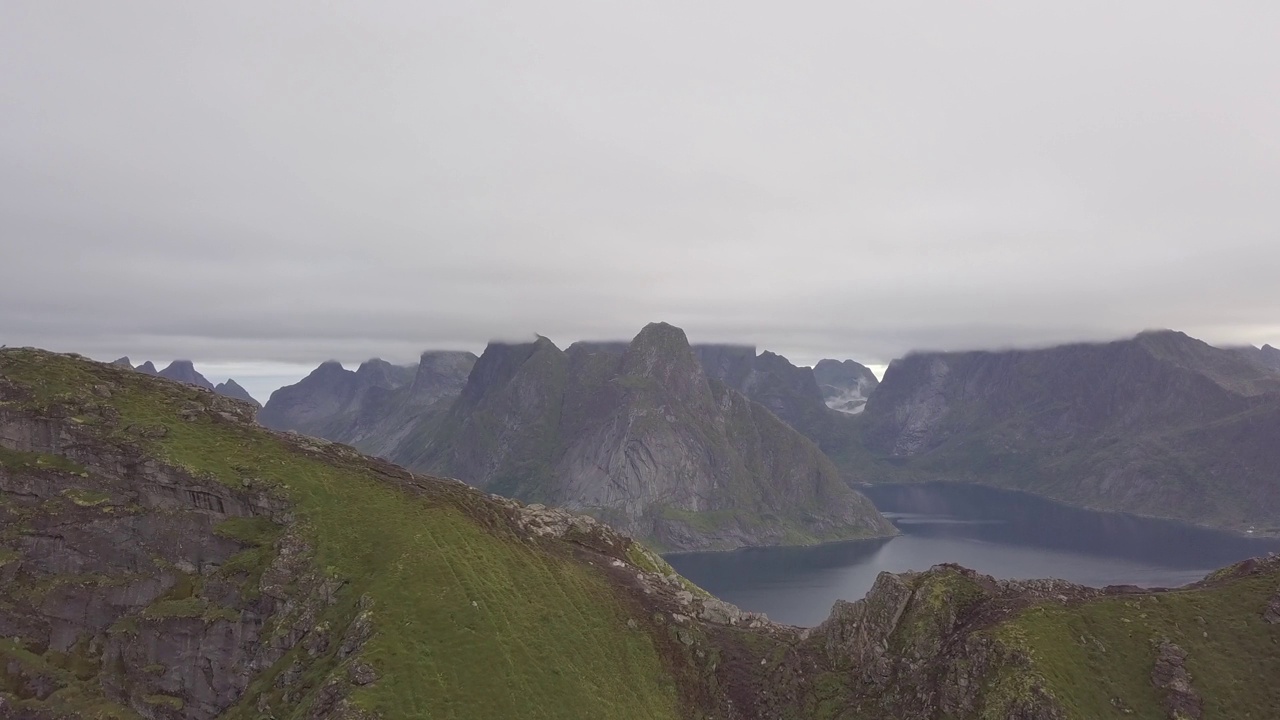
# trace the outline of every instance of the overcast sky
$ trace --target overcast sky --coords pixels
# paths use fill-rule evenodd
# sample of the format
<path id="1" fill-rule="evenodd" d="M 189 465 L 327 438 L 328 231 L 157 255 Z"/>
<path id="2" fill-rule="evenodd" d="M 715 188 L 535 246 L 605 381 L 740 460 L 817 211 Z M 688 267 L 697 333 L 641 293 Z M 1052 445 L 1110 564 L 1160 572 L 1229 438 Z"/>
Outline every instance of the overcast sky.
<path id="1" fill-rule="evenodd" d="M 0 15 L 0 342 L 140 360 L 188 357 L 212 367 L 270 376 L 331 358 L 412 360 L 423 347 L 481 349 L 489 338 L 623 338 L 653 319 L 681 325 L 695 341 L 749 341 L 807 363 L 828 355 L 882 363 L 911 349 L 958 349 L 1108 338 L 1169 326 L 1219 344 L 1280 342 L 1280 2 L 1253 2 L 613 2 L 66 2 L 5 0 Z"/>

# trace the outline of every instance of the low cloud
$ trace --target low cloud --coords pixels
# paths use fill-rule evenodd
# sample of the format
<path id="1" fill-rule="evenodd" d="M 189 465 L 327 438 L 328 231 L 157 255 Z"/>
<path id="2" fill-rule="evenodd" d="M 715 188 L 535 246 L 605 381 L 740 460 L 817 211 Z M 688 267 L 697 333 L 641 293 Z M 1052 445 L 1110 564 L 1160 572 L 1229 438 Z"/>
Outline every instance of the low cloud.
<path id="1" fill-rule="evenodd" d="M 533 5 L 367 3 L 321 8 L 309 3 L 91 4 L 64 9 L 45 2 L 15 2 L 0 19 L 0 341 L 94 355 L 308 366 L 329 358 L 410 361 L 424 348 L 479 350 L 491 338 L 627 338 L 652 319 L 681 325 L 695 341 L 752 342 L 807 364 L 827 355 L 881 364 L 910 350 L 1021 346 L 1117 337 L 1154 327 L 1173 327 L 1218 343 L 1280 341 L 1280 145 L 1280 57 L 1270 30 L 1280 25 L 1280 5 L 1155 2 L 990 6 L 901 3 L 650 3 L 624 8 L 573 2 Z"/>

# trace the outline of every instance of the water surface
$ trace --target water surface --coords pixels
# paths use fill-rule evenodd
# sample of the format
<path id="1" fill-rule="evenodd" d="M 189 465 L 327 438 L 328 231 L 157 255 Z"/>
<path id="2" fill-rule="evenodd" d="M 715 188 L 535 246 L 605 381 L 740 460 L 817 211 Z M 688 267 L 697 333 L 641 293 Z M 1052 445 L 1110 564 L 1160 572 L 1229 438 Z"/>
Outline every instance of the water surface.
<path id="1" fill-rule="evenodd" d="M 1198 580 L 1214 569 L 1246 558 L 1280 550 L 1280 539 L 1262 539 L 1209 530 L 1167 521 L 1078 509 L 1026 494 L 968 485 L 939 483 L 915 485 L 883 485 L 860 488 L 903 533 L 899 537 L 798 548 L 755 548 L 729 552 L 673 554 L 666 558 L 677 570 L 712 593 L 747 610 L 766 613 L 772 620 L 799 625 L 814 625 L 826 618 L 835 599 L 861 599 L 881 571 L 923 570 L 939 563 L 954 562 L 1003 579 L 1054 577 L 1092 586 L 1127 584 L 1149 587 L 1174 587 Z"/>

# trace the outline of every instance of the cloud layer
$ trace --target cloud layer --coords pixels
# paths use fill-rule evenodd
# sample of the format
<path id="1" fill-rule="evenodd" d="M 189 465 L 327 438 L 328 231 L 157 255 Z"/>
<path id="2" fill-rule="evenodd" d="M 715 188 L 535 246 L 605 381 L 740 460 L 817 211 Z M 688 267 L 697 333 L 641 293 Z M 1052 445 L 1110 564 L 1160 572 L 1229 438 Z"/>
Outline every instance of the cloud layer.
<path id="1" fill-rule="evenodd" d="M 1170 326 L 1219 343 L 1280 341 L 1280 56 L 1274 45 L 1280 5 L 1259 2 L 901 3 L 774 2 L 526 3 L 56 3 L 15 1 L 0 11 L 0 340 L 109 357 L 188 357 L 213 362 L 306 363 L 377 356 L 409 361 L 424 347 L 479 349 L 490 338 L 620 338 L 659 318 L 686 328 L 694 340 L 755 342 L 806 362 L 829 355 L 882 363 L 913 348 L 952 349 L 1105 338 Z"/>

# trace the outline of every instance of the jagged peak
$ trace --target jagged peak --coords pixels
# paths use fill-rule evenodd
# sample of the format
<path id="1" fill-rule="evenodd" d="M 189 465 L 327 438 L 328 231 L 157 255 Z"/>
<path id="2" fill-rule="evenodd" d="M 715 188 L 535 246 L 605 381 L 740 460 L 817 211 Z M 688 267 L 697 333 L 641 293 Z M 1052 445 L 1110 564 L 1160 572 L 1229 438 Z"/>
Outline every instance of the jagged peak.
<path id="1" fill-rule="evenodd" d="M 354 371 L 347 370 L 342 363 L 336 360 L 329 360 L 322 363 L 307 376 L 304 380 L 319 379 L 330 379 L 348 376 L 354 376 Z"/>
<path id="2" fill-rule="evenodd" d="M 194 385 L 210 390 L 214 389 L 214 385 L 195 369 L 192 361 L 184 359 L 178 359 L 171 362 L 165 369 L 160 371 L 158 375 L 169 379 Z"/>
<path id="3" fill-rule="evenodd" d="M 668 342 L 676 343 L 686 346 L 690 345 L 684 330 L 680 328 L 665 322 L 651 322 L 643 327 L 632 341 L 633 346 L 637 343 Z"/>
<path id="4" fill-rule="evenodd" d="M 128 367 L 132 369 L 132 364 L 128 356 L 124 356 L 115 360 L 110 364 Z"/>
<path id="5" fill-rule="evenodd" d="M 562 352 L 548 339 L 539 335 L 535 341 L 523 343 L 511 343 L 496 341 L 491 341 L 474 364 L 460 399 L 465 402 L 476 402 L 492 388 L 503 385 L 512 379 L 524 364 L 537 356 L 543 355 L 558 354 Z"/>
<path id="6" fill-rule="evenodd" d="M 360 364 L 356 370 L 357 374 L 364 372 L 372 372 L 379 369 L 384 369 L 392 366 L 391 363 L 380 358 L 375 357 L 367 360 Z"/>
<path id="7" fill-rule="evenodd" d="M 635 336 L 623 357 L 622 370 L 624 375 L 654 378 L 665 392 L 684 397 L 694 402 L 697 397 L 705 401 L 710 401 L 710 386 L 702 365 L 682 329 L 666 323 L 658 322 L 647 325 Z"/>
<path id="8" fill-rule="evenodd" d="M 229 378 L 225 382 L 219 383 L 214 387 L 215 392 L 236 399 L 252 403 L 252 404 L 261 409 L 261 404 L 244 388 L 233 379 Z"/>

